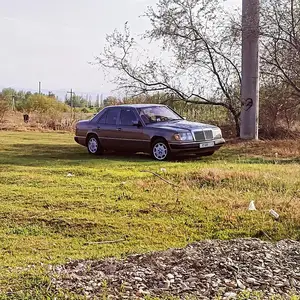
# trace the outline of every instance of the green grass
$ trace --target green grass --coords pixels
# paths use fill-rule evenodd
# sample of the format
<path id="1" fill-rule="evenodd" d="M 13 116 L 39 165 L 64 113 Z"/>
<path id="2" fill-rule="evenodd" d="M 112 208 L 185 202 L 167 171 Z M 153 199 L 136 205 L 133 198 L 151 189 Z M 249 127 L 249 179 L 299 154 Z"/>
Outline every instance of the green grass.
<path id="1" fill-rule="evenodd" d="M 225 147 L 212 157 L 195 160 L 183 160 L 167 162 L 155 162 L 147 156 L 137 155 L 125 156 L 112 154 L 101 157 L 90 157 L 84 148 L 74 144 L 71 134 L 0 132 L 0 291 L 4 300 L 8 291 L 22 291 L 25 299 L 24 288 L 29 288 L 36 293 L 34 298 L 42 298 L 49 284 L 46 272 L 48 264 L 60 264 L 72 259 L 98 259 L 111 256 L 123 257 L 129 254 L 184 246 L 192 242 L 205 239 L 228 239 L 246 237 L 270 238 L 275 241 L 286 238 L 300 240 L 300 188 L 299 141 L 234 144 Z M 155 171 L 180 187 L 172 187 L 150 174 L 139 172 L 143 170 Z M 125 239 L 122 243 L 97 245 L 90 242 Z M 280 221 L 276 221 L 267 213 L 273 207 L 280 215 Z M 251 200 L 255 200 L 258 211 L 250 213 L 247 209 Z M 160 168 L 166 168 L 167 173 L 162 173 Z M 275 158 L 275 153 L 279 153 L 279 158 Z M 74 177 L 66 177 L 71 172 Z"/>

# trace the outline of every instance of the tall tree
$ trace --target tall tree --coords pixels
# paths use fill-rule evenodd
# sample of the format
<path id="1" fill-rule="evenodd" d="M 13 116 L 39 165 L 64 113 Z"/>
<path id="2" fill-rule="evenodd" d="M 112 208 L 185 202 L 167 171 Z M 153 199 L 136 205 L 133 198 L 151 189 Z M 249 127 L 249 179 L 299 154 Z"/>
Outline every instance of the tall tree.
<path id="1" fill-rule="evenodd" d="M 231 17 L 222 9 L 218 0 L 159 0 L 155 8 L 149 8 L 146 14 L 152 25 L 151 29 L 145 33 L 144 38 L 158 43 L 168 59 L 160 60 L 156 58 L 140 60 L 135 56 L 138 46 L 126 25 L 123 33 L 116 31 L 107 37 L 107 44 L 102 54 L 95 61 L 106 69 L 113 70 L 117 74 L 112 81 L 120 88 L 128 90 L 133 94 L 160 92 L 171 94 L 174 100 L 203 105 L 213 105 L 225 107 L 230 113 L 235 123 L 237 135 L 239 135 L 240 127 L 240 113 L 241 109 L 240 96 L 241 74 L 240 76 L 241 62 L 240 56 L 241 44 L 232 30 Z M 139 61 L 138 65 L 133 61 Z"/>
<path id="2" fill-rule="evenodd" d="M 72 100 L 70 98 L 66 97 L 65 100 L 65 104 L 69 105 L 69 106 L 82 108 L 84 107 L 88 107 L 88 100 L 84 98 L 81 96 L 77 95 L 73 95 Z"/>

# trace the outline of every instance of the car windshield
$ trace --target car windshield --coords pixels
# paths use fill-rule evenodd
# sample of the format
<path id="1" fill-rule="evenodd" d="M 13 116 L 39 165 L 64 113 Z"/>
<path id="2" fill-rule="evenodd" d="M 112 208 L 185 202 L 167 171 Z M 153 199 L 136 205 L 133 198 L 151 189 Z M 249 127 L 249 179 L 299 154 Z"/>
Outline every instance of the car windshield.
<path id="1" fill-rule="evenodd" d="M 139 108 L 138 111 L 140 116 L 146 124 L 154 123 L 171 121 L 178 120 L 182 120 L 182 118 L 166 106 L 150 106 L 152 107 Z"/>

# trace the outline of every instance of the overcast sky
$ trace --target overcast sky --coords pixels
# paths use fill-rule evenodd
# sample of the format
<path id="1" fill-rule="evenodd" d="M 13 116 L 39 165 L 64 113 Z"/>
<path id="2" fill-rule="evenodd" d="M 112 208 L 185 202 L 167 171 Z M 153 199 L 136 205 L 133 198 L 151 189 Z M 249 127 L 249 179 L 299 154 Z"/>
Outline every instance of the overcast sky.
<path id="1" fill-rule="evenodd" d="M 149 5 L 155 5 L 156 0 L 0 0 L 0 33 L 1 37 L 0 56 L 0 88 L 7 87 L 26 89 L 37 89 L 38 81 L 42 82 L 44 91 L 64 91 L 71 88 L 81 93 L 102 93 L 106 95 L 114 88 L 110 83 L 106 82 L 102 72 L 87 63 L 103 50 L 106 34 L 111 32 L 116 28 L 122 29 L 126 21 L 128 21 L 132 32 L 138 34 L 150 27 L 147 19 L 140 17 Z M 242 0 L 228 0 L 228 5 L 237 5 Z"/>

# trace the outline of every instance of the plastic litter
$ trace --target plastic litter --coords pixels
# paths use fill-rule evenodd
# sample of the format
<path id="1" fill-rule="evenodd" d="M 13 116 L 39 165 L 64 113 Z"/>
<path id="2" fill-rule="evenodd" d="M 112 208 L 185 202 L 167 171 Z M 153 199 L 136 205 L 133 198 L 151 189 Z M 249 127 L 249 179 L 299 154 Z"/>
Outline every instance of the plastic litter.
<path id="1" fill-rule="evenodd" d="M 248 210 L 251 211 L 256 211 L 256 207 L 255 206 L 254 201 L 251 201 L 249 205 L 249 206 Z"/>
<path id="2" fill-rule="evenodd" d="M 276 219 L 279 219 L 280 216 L 279 215 L 275 210 L 272 209 L 269 211 L 272 216 Z"/>

